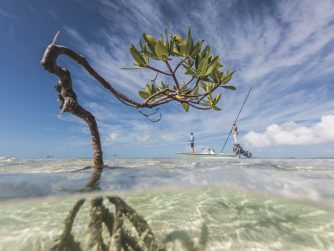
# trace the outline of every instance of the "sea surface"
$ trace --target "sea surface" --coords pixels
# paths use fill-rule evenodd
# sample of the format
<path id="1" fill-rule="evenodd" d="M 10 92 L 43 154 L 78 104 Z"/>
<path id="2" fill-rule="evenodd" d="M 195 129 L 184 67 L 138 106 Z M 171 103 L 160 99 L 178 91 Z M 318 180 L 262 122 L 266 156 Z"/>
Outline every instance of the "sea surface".
<path id="1" fill-rule="evenodd" d="M 19 159 L 0 156 L 0 251 L 31 250 L 50 250 L 55 244 L 63 231 L 65 219 L 79 199 L 86 199 L 75 218 L 71 232 L 75 240 L 80 242 L 82 250 L 88 250 L 89 228 L 91 216 L 91 201 L 98 197 L 104 198 L 103 203 L 112 211 L 112 207 L 107 198 L 111 196 L 119 196 L 132 208 L 145 219 L 158 241 L 170 250 L 238 250 L 242 251 L 283 250 L 334 250 L 334 159 L 253 159 L 227 160 L 216 158 L 162 159 L 111 159 L 105 161 L 106 166 L 100 177 L 93 177 L 92 160 L 84 159 Z M 108 231 L 104 228 L 103 236 L 107 241 Z M 131 223 L 127 222 L 127 226 L 131 229 Z"/>

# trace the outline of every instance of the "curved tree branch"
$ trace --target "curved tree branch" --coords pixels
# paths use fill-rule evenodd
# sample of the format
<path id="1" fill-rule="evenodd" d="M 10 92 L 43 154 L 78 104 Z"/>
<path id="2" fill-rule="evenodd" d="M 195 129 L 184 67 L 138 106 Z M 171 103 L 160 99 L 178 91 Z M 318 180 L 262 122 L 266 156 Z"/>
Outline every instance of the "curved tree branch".
<path id="1" fill-rule="evenodd" d="M 99 132 L 95 118 L 93 115 L 82 107 L 80 105 L 77 100 L 77 97 L 72 87 L 72 83 L 71 76 L 70 72 L 66 69 L 58 66 L 56 60 L 59 54 L 62 49 L 56 46 L 51 44 L 47 48 L 41 61 L 41 63 L 44 67 L 47 70 L 51 73 L 57 75 L 59 79 L 57 84 L 56 89 L 58 93 L 58 99 L 60 102 L 61 114 L 64 112 L 69 112 L 85 121 L 89 127 L 91 135 L 92 144 L 94 157 L 94 168 L 99 169 L 103 169 L 103 162 L 101 142 Z"/>
<path id="2" fill-rule="evenodd" d="M 79 64 L 83 66 L 89 74 L 93 77 L 105 88 L 115 95 L 115 97 L 124 103 L 124 104 L 139 108 L 152 108 L 159 105 L 164 104 L 167 99 L 166 97 L 159 102 L 139 102 L 129 97 L 117 90 L 107 81 L 93 69 L 91 65 L 87 61 L 84 57 L 78 54 L 72 50 L 66 47 L 52 44 L 50 44 L 46 49 L 42 59 L 41 63 L 46 70 L 59 76 L 57 73 L 58 71 L 55 69 L 60 67 L 56 64 L 57 57 L 61 55 L 65 55 L 71 58 Z M 163 74 L 167 74 L 166 73 L 158 71 Z M 173 76 L 168 73 L 167 75 Z"/>

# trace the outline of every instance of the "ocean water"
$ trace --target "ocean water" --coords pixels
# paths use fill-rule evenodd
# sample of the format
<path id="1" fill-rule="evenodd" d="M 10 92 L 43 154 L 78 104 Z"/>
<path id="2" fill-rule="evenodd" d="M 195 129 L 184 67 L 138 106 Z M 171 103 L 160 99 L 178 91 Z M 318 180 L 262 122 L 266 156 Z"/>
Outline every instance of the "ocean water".
<path id="1" fill-rule="evenodd" d="M 103 204 L 112 212 L 113 208 L 106 197 L 110 196 L 119 196 L 140 215 L 145 219 L 159 242 L 169 250 L 330 250 L 334 250 L 334 159 L 243 159 L 239 160 L 205 159 L 113 159 L 105 161 L 106 166 L 99 180 L 92 176 L 92 160 L 78 159 L 67 160 L 55 159 L 20 159 L 0 157 L 0 250 L 50 250 L 56 243 L 64 228 L 64 222 L 71 209 L 79 199 L 87 199 L 74 219 L 72 234 L 75 240 L 80 242 L 82 250 L 89 250 L 88 246 L 91 202 L 95 197 L 104 197 Z M 108 241 L 108 232 L 105 228 L 102 235 Z M 134 230 L 130 222 L 125 222 L 128 228 Z M 93 179 L 95 184 L 94 189 L 89 185 Z"/>

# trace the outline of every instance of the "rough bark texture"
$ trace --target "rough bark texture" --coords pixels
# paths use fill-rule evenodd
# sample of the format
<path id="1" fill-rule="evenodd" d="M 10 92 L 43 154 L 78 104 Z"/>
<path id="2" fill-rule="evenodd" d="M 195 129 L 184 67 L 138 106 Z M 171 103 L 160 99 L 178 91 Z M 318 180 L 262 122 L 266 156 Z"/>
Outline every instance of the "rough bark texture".
<path id="1" fill-rule="evenodd" d="M 107 248 L 103 241 L 102 234 L 102 224 L 103 210 L 102 208 L 103 198 L 96 198 L 91 201 L 91 205 L 90 214 L 91 220 L 89 226 L 89 242 L 88 246 L 89 250 L 96 251 L 105 251 L 108 249 Z"/>
<path id="2" fill-rule="evenodd" d="M 89 181 L 86 186 L 82 191 L 89 191 L 100 190 L 99 183 L 102 172 L 102 169 L 94 169 L 90 178 Z"/>
<path id="3" fill-rule="evenodd" d="M 60 235 L 59 239 L 55 245 L 51 248 L 51 251 L 81 251 L 80 244 L 74 240 L 73 236 L 71 233 L 74 220 L 78 212 L 85 201 L 84 199 L 77 201 L 76 203 L 70 211 L 68 215 L 65 220 L 64 229 L 63 233 Z"/>
<path id="4" fill-rule="evenodd" d="M 148 250 L 161 251 L 165 251 L 165 248 L 161 246 L 161 245 L 156 239 L 150 227 L 143 217 L 138 214 L 135 210 L 126 204 L 124 200 L 123 201 L 120 197 L 115 196 L 111 197 L 108 197 L 109 201 L 116 206 L 116 215 L 120 212 L 126 216 L 133 225 L 135 228 L 138 234 L 140 239 L 144 242 Z"/>
<path id="5" fill-rule="evenodd" d="M 89 127 L 91 135 L 92 145 L 93 149 L 94 165 L 95 169 L 103 169 L 103 156 L 100 137 L 99 132 L 95 118 L 93 115 L 82 107 L 80 105 L 77 100 L 77 97 L 72 87 L 72 83 L 71 76 L 70 72 L 66 69 L 58 66 L 56 61 L 59 55 L 63 54 L 66 48 L 57 46 L 52 44 L 47 47 L 41 61 L 42 66 L 51 73 L 57 75 L 59 79 L 55 89 L 58 93 L 58 99 L 60 103 L 61 114 L 65 112 L 69 112 L 85 121 Z"/>

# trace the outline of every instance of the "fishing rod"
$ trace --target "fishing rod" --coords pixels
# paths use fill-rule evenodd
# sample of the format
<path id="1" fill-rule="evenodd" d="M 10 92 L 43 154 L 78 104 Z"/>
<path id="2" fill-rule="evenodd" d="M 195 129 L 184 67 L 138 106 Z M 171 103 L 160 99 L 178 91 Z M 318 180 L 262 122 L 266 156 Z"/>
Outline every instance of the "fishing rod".
<path id="1" fill-rule="evenodd" d="M 241 109 L 240 109 L 238 114 L 234 122 L 235 123 L 236 123 L 238 119 L 241 112 L 242 111 L 245 104 L 252 89 L 252 87 L 251 87 L 241 107 Z M 222 148 L 221 153 L 222 153 L 230 136 L 232 131 L 231 129 L 226 140 Z"/>

